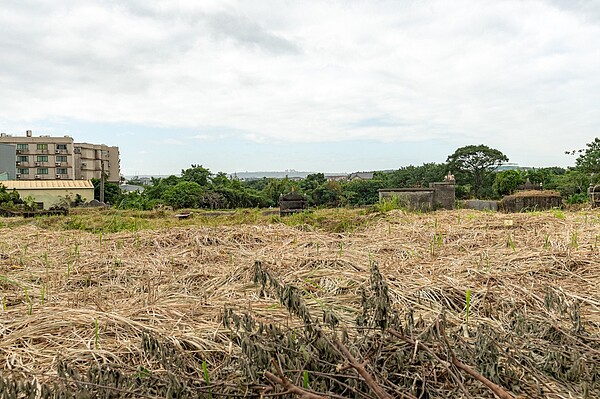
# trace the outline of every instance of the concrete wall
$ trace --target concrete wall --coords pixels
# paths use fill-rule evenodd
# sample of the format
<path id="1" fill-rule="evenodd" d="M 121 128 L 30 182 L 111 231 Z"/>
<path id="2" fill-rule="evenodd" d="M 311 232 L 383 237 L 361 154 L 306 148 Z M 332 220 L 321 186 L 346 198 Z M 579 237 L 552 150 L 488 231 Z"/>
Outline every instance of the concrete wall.
<path id="1" fill-rule="evenodd" d="M 505 196 L 500 202 L 500 209 L 506 212 L 516 212 L 540 210 L 545 210 L 553 208 L 557 208 L 562 206 L 562 199 L 559 193 L 553 193 L 549 191 L 544 195 L 534 195 L 530 196 L 518 195 Z"/>
<path id="2" fill-rule="evenodd" d="M 498 211 L 498 201 L 476 200 L 466 200 L 461 202 L 461 206 L 465 209 L 470 209 L 483 211 L 485 210 L 494 211 Z"/>
<path id="3" fill-rule="evenodd" d="M 380 200 L 390 200 L 394 198 L 398 200 L 400 205 L 412 210 L 430 211 L 434 209 L 434 189 L 390 189 L 388 190 L 384 189 L 379 191 L 379 196 Z"/>
<path id="4" fill-rule="evenodd" d="M 8 180 L 14 180 L 16 173 L 16 146 L 5 144 L 0 144 L 0 173 L 8 173 Z"/>
<path id="5" fill-rule="evenodd" d="M 384 189 L 379 190 L 379 196 L 380 200 L 398 198 L 400 204 L 405 206 L 410 209 L 423 211 L 439 209 L 454 209 L 455 201 L 455 185 L 447 182 L 430 183 L 430 188 L 406 188 Z"/>
<path id="6" fill-rule="evenodd" d="M 430 187 L 434 189 L 434 202 L 433 204 L 436 209 L 447 209 L 449 210 L 454 209 L 456 200 L 455 195 L 455 184 L 448 182 L 433 182 L 435 183 L 430 183 Z"/>

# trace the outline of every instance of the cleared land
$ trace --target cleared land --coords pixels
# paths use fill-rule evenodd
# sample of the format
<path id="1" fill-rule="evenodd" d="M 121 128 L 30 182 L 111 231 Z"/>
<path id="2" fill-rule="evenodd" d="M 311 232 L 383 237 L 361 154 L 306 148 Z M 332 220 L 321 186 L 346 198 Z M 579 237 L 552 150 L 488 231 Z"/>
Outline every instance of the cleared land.
<path id="1" fill-rule="evenodd" d="M 394 210 L 383 214 L 341 210 L 296 216 L 284 222 L 257 212 L 239 212 L 233 215 L 200 216 L 180 221 L 168 213 L 125 213 L 90 211 L 70 216 L 31 220 L 4 219 L 0 233 L 0 398 L 19 392 L 39 392 L 44 398 L 59 393 L 91 397 L 194 397 L 252 396 L 288 391 L 311 398 L 314 392 L 335 397 L 494 397 L 493 386 L 478 378 L 482 376 L 499 388 L 498 395 L 547 398 L 600 397 L 600 213 L 596 211 L 505 214 L 462 210 L 415 214 Z"/>

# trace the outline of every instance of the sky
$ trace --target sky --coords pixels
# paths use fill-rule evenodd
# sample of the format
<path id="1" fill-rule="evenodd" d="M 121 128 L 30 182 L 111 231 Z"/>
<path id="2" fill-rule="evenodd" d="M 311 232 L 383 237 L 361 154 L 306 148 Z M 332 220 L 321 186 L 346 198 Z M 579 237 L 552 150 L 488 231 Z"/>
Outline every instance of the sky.
<path id="1" fill-rule="evenodd" d="M 195 163 L 217 172 L 284 170 L 343 172 L 391 169 L 428 162 L 442 162 L 460 146 L 483 144 L 499 150 L 520 166 L 573 166 L 575 158 L 564 151 L 581 148 L 600 134 L 600 0 L 345 0 L 263 0 L 167 0 L 0 0 L 0 132 L 23 136 L 28 128 L 35 135 L 71 135 L 78 141 L 120 146 L 122 175 L 175 174 Z"/>

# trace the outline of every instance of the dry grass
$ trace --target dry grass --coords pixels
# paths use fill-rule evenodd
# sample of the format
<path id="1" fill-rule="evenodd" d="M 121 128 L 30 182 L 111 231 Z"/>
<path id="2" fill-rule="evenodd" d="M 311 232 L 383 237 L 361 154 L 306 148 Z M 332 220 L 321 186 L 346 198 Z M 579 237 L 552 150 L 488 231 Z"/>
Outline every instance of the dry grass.
<path id="1" fill-rule="evenodd" d="M 349 232 L 328 232 L 304 223 L 293 227 L 278 223 L 206 226 L 191 222 L 182 227 L 97 234 L 75 230 L 42 229 L 37 223 L 0 228 L 0 377 L 51 384 L 84 375 L 90 366 L 109 367 L 125 376 L 144 378 L 167 378 L 170 368 L 143 345 L 155 342 L 165 359 L 169 350 L 185 358 L 176 361 L 201 363 L 205 360 L 210 378 L 234 392 L 244 392 L 242 350 L 222 323 L 224 307 L 252 314 L 256 320 L 288 327 L 300 325 L 272 295 L 261 295 L 252 280 L 254 260 L 259 260 L 283 282 L 299 286 L 313 316 L 326 310 L 335 313 L 342 323 L 351 326 L 361 311 L 361 288 L 369 285 L 370 262 L 374 259 L 387 282 L 394 309 L 405 319 L 410 312 L 417 326 L 428 326 L 443 310 L 452 334 L 462 337 L 465 347 L 475 344 L 478 328 L 489 325 L 496 333 L 511 338 L 513 347 L 502 348 L 527 370 L 541 364 L 547 365 L 547 379 L 539 382 L 537 396 L 527 380 L 521 388 L 510 386 L 504 388 L 529 396 L 563 397 L 600 394 L 600 386 L 583 388 L 559 373 L 571 363 L 581 367 L 580 380 L 592 364 L 600 360 L 600 216 L 599 212 L 504 214 L 461 210 L 409 215 L 399 210 L 376 216 L 357 216 L 362 227 Z M 556 360 L 556 371 L 547 356 L 552 350 L 561 356 L 566 350 L 580 357 Z M 185 372 L 206 386 L 202 368 Z M 465 292 L 471 291 L 470 316 L 466 325 Z M 548 353 L 537 353 L 537 348 L 547 348 Z M 535 331 L 550 326 L 553 331 Z"/>

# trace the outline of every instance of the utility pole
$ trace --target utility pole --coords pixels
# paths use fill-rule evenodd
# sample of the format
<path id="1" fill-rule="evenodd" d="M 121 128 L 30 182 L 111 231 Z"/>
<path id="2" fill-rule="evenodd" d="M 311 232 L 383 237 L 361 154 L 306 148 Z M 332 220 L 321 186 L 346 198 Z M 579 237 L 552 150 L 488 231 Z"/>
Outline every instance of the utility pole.
<path id="1" fill-rule="evenodd" d="M 100 189 L 100 202 L 104 203 L 104 181 L 105 177 L 104 172 L 104 160 L 102 159 L 103 155 L 101 152 L 101 170 Z"/>

